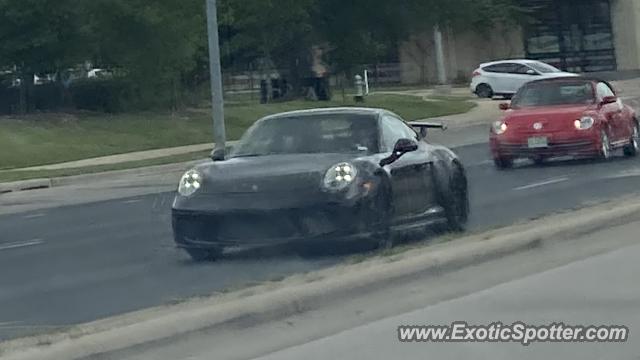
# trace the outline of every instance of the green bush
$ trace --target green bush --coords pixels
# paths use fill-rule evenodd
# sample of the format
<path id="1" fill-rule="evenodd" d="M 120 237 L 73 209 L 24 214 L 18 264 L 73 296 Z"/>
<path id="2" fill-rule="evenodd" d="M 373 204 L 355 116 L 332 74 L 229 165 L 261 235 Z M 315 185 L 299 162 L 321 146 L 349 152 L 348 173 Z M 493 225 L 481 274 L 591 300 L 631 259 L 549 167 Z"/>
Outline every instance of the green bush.
<path id="1" fill-rule="evenodd" d="M 17 109 L 19 101 L 19 88 L 15 87 L 11 87 L 5 83 L 0 86 L 0 114 L 8 114 L 15 113 Z"/>
<path id="2" fill-rule="evenodd" d="M 78 109 L 85 110 L 108 112 L 111 113 L 120 112 L 128 109 L 130 104 L 135 103 L 134 90 L 132 84 L 126 80 L 120 79 L 84 79 L 72 83 L 70 90 L 74 106 Z"/>

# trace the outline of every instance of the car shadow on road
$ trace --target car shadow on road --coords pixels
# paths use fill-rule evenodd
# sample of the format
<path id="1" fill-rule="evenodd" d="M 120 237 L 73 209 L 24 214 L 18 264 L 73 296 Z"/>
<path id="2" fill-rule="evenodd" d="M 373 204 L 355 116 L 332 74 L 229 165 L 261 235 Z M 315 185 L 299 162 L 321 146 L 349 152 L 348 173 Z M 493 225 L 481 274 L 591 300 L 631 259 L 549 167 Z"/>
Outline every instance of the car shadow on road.
<path id="1" fill-rule="evenodd" d="M 632 160 L 634 158 L 630 158 L 622 156 L 617 156 L 607 160 L 601 159 L 586 158 L 576 159 L 554 159 L 545 161 L 541 163 L 536 163 L 531 160 L 524 160 L 516 165 L 512 170 L 542 168 L 559 168 L 573 166 L 591 166 L 596 165 L 617 164 Z"/>
<path id="2" fill-rule="evenodd" d="M 329 242 L 323 246 L 317 246 L 286 248 L 279 247 L 245 250 L 226 253 L 220 258 L 205 262 L 196 262 L 185 254 L 179 261 L 180 265 L 189 266 L 210 263 L 239 263 L 248 261 L 293 260 L 301 260 L 313 262 L 318 261 L 339 261 L 355 256 L 359 258 L 378 255 L 395 250 L 379 248 L 374 241 L 362 241 L 360 242 L 341 243 Z M 426 229 L 416 230 L 393 235 L 395 248 L 410 245 L 428 244 L 433 240 L 443 235 L 449 234 L 444 226 L 437 226 Z"/>

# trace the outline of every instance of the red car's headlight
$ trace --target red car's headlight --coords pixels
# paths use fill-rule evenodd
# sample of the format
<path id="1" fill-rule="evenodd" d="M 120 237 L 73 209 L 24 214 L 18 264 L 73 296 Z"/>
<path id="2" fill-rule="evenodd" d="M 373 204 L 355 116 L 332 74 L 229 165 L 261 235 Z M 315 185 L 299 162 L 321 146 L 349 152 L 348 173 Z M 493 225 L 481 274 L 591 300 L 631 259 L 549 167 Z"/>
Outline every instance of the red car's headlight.
<path id="1" fill-rule="evenodd" d="M 492 128 L 493 132 L 498 135 L 505 133 L 508 127 L 506 123 L 503 121 L 497 121 L 493 123 Z"/>
<path id="2" fill-rule="evenodd" d="M 589 129 L 593 126 L 595 122 L 593 118 L 588 116 L 585 116 L 578 120 L 575 120 L 574 125 L 576 129 L 580 130 L 584 130 Z"/>

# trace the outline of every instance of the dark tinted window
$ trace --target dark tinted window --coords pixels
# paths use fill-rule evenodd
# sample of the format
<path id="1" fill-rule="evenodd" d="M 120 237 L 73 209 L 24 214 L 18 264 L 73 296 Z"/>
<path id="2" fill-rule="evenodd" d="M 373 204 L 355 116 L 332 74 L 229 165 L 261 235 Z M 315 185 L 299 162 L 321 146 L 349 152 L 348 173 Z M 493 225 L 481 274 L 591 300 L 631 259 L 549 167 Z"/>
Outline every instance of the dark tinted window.
<path id="1" fill-rule="evenodd" d="M 387 115 L 382 118 L 381 124 L 382 140 L 382 151 L 392 151 L 395 144 L 400 138 L 405 138 L 417 140 L 417 134 L 400 119 L 389 115 Z"/>
<path id="2" fill-rule="evenodd" d="M 376 117 L 371 115 L 337 114 L 324 114 L 320 115 L 307 115 L 271 118 L 259 122 L 246 132 L 234 149 L 231 157 L 254 156 L 276 154 L 318 153 L 339 153 L 352 152 L 373 153 L 378 152 L 378 131 Z"/>
<path id="3" fill-rule="evenodd" d="M 518 65 L 518 66 L 514 68 L 513 72 L 514 74 L 527 75 L 532 75 L 528 73 L 531 71 L 537 74 L 537 72 L 531 68 L 525 65 Z"/>
<path id="4" fill-rule="evenodd" d="M 593 87 L 590 82 L 580 81 L 563 81 L 561 82 L 548 82 L 532 83 L 522 88 L 512 100 L 512 108 L 570 104 L 587 104 L 595 102 L 595 97 Z"/>
<path id="5" fill-rule="evenodd" d="M 520 64 L 510 63 L 499 63 L 501 64 L 497 64 L 484 67 L 483 70 L 488 72 L 499 73 L 510 73 L 516 70 L 516 69 L 519 65 Z"/>

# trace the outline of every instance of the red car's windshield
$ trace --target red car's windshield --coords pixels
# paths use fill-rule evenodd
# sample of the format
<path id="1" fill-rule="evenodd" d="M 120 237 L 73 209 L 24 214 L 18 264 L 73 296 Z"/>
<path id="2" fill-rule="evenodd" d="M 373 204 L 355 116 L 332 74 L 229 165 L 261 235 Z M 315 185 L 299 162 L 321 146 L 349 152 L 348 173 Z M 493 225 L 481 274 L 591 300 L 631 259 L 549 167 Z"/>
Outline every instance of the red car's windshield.
<path id="1" fill-rule="evenodd" d="M 511 108 L 515 108 L 545 106 L 558 105 L 568 105 L 591 104 L 596 100 L 592 83 L 583 81 L 569 82 L 546 82 L 530 84 L 522 88 L 513 99 Z"/>

